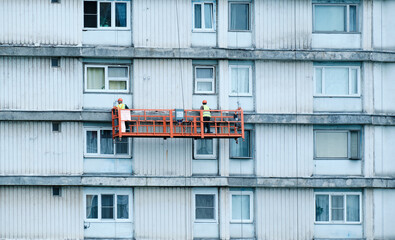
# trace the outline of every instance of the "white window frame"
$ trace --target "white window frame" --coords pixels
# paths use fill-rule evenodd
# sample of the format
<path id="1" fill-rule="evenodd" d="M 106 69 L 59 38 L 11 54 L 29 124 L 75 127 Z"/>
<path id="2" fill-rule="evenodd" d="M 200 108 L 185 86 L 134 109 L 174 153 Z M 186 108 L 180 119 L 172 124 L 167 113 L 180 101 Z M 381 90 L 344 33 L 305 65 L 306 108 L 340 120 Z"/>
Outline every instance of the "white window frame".
<path id="1" fill-rule="evenodd" d="M 193 7 L 192 11 L 193 23 L 193 32 L 215 32 L 216 30 L 216 21 L 215 23 L 216 17 L 216 5 L 214 1 L 201 1 L 197 2 L 193 2 L 192 8 Z M 204 5 L 206 4 L 212 4 L 213 8 L 212 19 L 212 28 L 206 28 L 204 19 L 205 19 Z M 201 24 L 202 28 L 195 28 L 195 5 L 201 5 L 201 19 L 202 23 Z"/>
<path id="2" fill-rule="evenodd" d="M 215 94 L 216 90 L 215 86 L 216 86 L 215 82 L 216 74 L 216 70 L 215 66 L 209 65 L 195 65 L 194 68 L 194 79 L 195 83 L 194 87 L 194 93 L 197 94 Z M 213 70 L 213 78 L 197 78 L 197 71 L 198 67 L 200 69 L 204 69 L 204 68 Z M 198 91 L 198 82 L 207 82 L 212 84 L 212 91 Z"/>
<path id="3" fill-rule="evenodd" d="M 83 12 L 83 30 L 130 30 L 130 5 L 130 1 L 111 1 L 107 0 L 97 1 L 97 28 L 85 27 L 84 18 L 85 13 L 84 10 L 84 4 L 85 0 L 83 2 L 82 10 Z M 100 27 L 100 3 L 111 3 L 111 27 Z M 126 3 L 126 27 L 116 27 L 115 24 L 116 19 L 115 14 L 115 4 L 117 3 Z"/>
<path id="4" fill-rule="evenodd" d="M 361 160 L 362 156 L 361 137 L 361 130 L 352 130 L 354 129 L 346 130 L 347 129 L 342 130 L 320 129 L 315 129 L 314 132 L 314 159 L 319 160 Z M 334 133 L 334 132 L 339 133 L 344 132 L 342 133 L 347 133 L 347 158 L 327 157 L 317 157 L 317 148 L 316 150 L 317 145 L 317 141 L 316 136 L 317 132 L 321 132 Z M 351 132 L 357 132 L 358 134 L 358 158 L 352 158 L 351 155 Z"/>
<path id="5" fill-rule="evenodd" d="M 315 192 L 314 195 L 314 223 L 317 224 L 345 224 L 350 225 L 361 224 L 362 222 L 362 193 L 360 192 Z M 316 220 L 317 212 L 316 213 L 317 208 L 316 203 L 316 199 L 317 195 L 328 195 L 329 197 L 329 221 L 318 221 Z M 359 220 L 361 220 L 357 222 L 347 221 L 347 201 L 346 197 L 351 195 L 358 196 L 359 196 Z M 344 221 L 332 221 L 332 203 L 331 205 L 332 200 L 331 196 L 343 196 L 344 205 Z"/>
<path id="6" fill-rule="evenodd" d="M 356 34 L 360 33 L 359 20 L 359 4 L 357 3 L 340 4 L 334 3 L 322 3 L 324 4 L 318 3 L 314 3 L 313 6 L 313 33 L 320 33 L 343 34 Z M 346 7 L 346 14 L 345 18 L 347 22 L 346 25 L 346 30 L 344 31 L 316 31 L 315 28 L 315 7 L 317 6 L 339 6 Z M 356 32 L 352 32 L 348 29 L 350 29 L 350 6 L 355 6 L 356 8 Z"/>
<path id="7" fill-rule="evenodd" d="M 104 191 L 96 192 L 92 192 L 90 191 L 86 193 L 84 193 L 84 221 L 87 222 L 132 222 L 133 219 L 132 214 L 132 204 L 133 206 L 132 199 L 132 194 L 130 193 L 125 193 L 121 191 L 102 190 Z M 102 211 L 101 196 L 103 195 L 113 195 L 114 197 L 114 218 L 112 219 L 102 219 Z M 87 205 L 86 198 L 87 195 L 96 195 L 98 198 L 98 218 L 87 218 L 86 209 Z M 126 219 L 118 219 L 117 216 L 118 207 L 117 206 L 117 196 L 120 195 L 127 195 L 129 199 L 128 200 L 129 205 L 128 208 L 128 218 Z"/>
<path id="8" fill-rule="evenodd" d="M 104 158 L 131 158 L 132 155 L 131 150 L 132 149 L 130 140 L 128 137 L 128 154 L 116 154 L 116 147 L 114 142 L 114 154 L 101 154 L 100 151 L 100 131 L 103 130 L 108 130 L 112 131 L 113 130 L 109 127 L 99 127 L 97 128 L 91 127 L 84 129 L 84 157 Z M 87 132 L 89 131 L 97 131 L 98 141 L 97 145 L 98 153 L 87 153 L 87 140 L 88 142 L 87 136 Z"/>
<path id="9" fill-rule="evenodd" d="M 112 65 L 86 64 L 84 69 L 85 71 L 84 76 L 85 88 L 85 92 L 107 92 L 128 93 L 130 88 L 130 79 L 131 75 L 130 70 L 130 66 L 128 65 Z M 88 89 L 88 68 L 104 68 L 105 82 L 105 89 Z M 109 75 L 108 77 L 108 68 L 112 68 L 110 67 L 126 67 L 127 69 L 128 77 L 126 78 L 116 78 L 112 77 L 111 76 L 111 81 Z M 109 88 L 109 84 L 112 80 L 125 81 L 126 81 L 126 90 L 110 90 Z"/>
<path id="10" fill-rule="evenodd" d="M 193 218 L 195 223 L 217 223 L 218 221 L 218 189 L 216 188 L 196 188 L 198 189 L 193 189 Z M 196 219 L 196 195 L 214 195 L 214 210 L 215 214 L 214 215 L 214 219 Z"/>
<path id="11" fill-rule="evenodd" d="M 229 68 L 229 77 L 230 81 L 229 86 L 229 96 L 252 96 L 252 66 L 250 65 L 230 65 Z M 249 69 L 249 89 L 248 93 L 232 93 L 232 78 L 231 73 L 232 75 L 232 70 L 233 68 L 242 69 L 242 68 L 247 69 Z"/>
<path id="12" fill-rule="evenodd" d="M 314 97 L 360 97 L 361 95 L 361 68 L 358 66 L 315 66 L 314 69 Z M 327 68 L 343 68 L 348 69 L 348 84 L 349 94 L 345 95 L 340 95 L 326 94 L 325 91 L 325 69 L 329 69 Z M 357 94 L 352 94 L 351 91 L 351 73 L 353 69 L 357 69 Z M 322 93 L 317 93 L 317 82 L 316 73 L 317 69 L 321 69 L 321 81 L 322 81 L 321 85 L 322 89 Z"/>
<path id="13" fill-rule="evenodd" d="M 252 26 L 252 11 L 251 2 L 247 1 L 229 1 L 228 4 L 228 31 L 231 32 L 251 32 Z M 231 29 L 231 5 L 233 4 L 247 4 L 248 6 L 249 11 L 248 18 L 248 29 L 246 30 L 235 30 Z"/>
<path id="14" fill-rule="evenodd" d="M 194 143 L 193 149 L 194 147 L 194 159 L 205 159 L 203 160 L 210 159 L 217 159 L 217 152 L 218 144 L 218 140 L 214 138 L 212 138 L 213 142 L 213 154 L 198 154 L 197 151 L 196 145 L 196 141 L 201 140 L 199 139 L 195 139 L 193 145 Z"/>
<path id="15" fill-rule="evenodd" d="M 230 222 L 233 223 L 253 223 L 254 216 L 253 215 L 254 203 L 253 198 L 254 196 L 252 191 L 230 191 L 230 212 L 231 218 Z M 232 196 L 234 196 L 235 195 L 244 195 L 242 196 L 248 195 L 250 198 L 250 219 L 242 220 L 244 219 L 234 219 L 232 213 L 232 206 L 233 208 Z"/>

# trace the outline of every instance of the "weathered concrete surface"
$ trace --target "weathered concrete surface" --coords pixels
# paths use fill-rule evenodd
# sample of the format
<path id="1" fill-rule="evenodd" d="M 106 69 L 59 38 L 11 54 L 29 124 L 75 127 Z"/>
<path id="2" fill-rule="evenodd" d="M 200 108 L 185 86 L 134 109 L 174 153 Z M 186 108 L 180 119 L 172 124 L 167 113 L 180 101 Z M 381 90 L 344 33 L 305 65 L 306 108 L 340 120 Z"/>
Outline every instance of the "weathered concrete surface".
<path id="1" fill-rule="evenodd" d="M 350 124 L 373 125 L 386 125 L 391 126 L 395 125 L 395 115 L 388 115 L 384 114 L 380 115 L 362 114 L 336 114 L 323 113 L 305 114 L 269 114 L 245 113 L 245 123 L 264 124 L 270 124 L 274 123 L 279 124 Z M 93 111 L 89 110 L 77 111 L 24 111 L 0 110 L 0 121 L 71 121 L 94 122 L 111 122 L 111 115 L 110 110 L 97 110 Z"/>
<path id="2" fill-rule="evenodd" d="M 182 48 L 184 49 L 148 48 L 120 47 L 62 46 L 48 46 L 44 45 L 38 46 L 28 46 L 0 45 L 0 56 L 20 56 L 43 57 L 80 57 L 93 58 L 97 57 L 104 58 L 145 58 L 166 59 L 170 58 L 193 59 L 218 59 L 241 60 L 287 60 L 310 61 L 362 61 L 385 62 L 395 62 L 395 52 L 369 51 L 360 51 L 356 50 L 350 51 L 338 51 L 334 50 L 330 51 L 316 50 L 275 50 L 253 49 L 234 49 L 212 48 Z"/>
<path id="3" fill-rule="evenodd" d="M 11 186 L 91 186 L 142 187 L 205 187 L 209 186 L 216 187 L 256 187 L 279 188 L 395 188 L 395 178 L 383 177 L 368 178 L 360 177 L 320 177 L 300 178 L 290 177 L 284 178 L 272 177 L 268 178 L 262 177 L 166 177 L 149 177 L 127 176 L 87 176 L 4 176 L 0 177 L 0 185 Z"/>

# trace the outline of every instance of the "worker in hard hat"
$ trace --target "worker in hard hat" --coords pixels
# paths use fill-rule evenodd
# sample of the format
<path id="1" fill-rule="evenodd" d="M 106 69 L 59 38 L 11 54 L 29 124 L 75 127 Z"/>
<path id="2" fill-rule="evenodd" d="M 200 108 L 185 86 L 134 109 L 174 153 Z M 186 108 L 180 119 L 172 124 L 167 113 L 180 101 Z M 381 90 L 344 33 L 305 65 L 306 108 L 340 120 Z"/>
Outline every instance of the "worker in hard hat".
<path id="1" fill-rule="evenodd" d="M 120 109 L 129 109 L 127 105 L 123 103 L 123 99 L 121 97 L 120 99 L 119 97 L 118 102 L 117 108 Z"/>
<path id="2" fill-rule="evenodd" d="M 211 115 L 210 111 L 211 109 L 207 106 L 207 102 L 208 101 L 204 100 L 202 101 L 202 105 L 200 109 L 203 110 L 203 118 L 205 131 L 206 133 L 210 133 L 210 125 L 209 121 L 211 120 Z"/>
<path id="3" fill-rule="evenodd" d="M 121 98 L 119 98 L 118 101 L 118 105 L 116 107 L 120 110 L 125 109 L 129 109 L 127 105 L 123 103 L 123 99 Z M 126 121 L 125 120 L 126 132 L 130 132 L 130 123 Z"/>

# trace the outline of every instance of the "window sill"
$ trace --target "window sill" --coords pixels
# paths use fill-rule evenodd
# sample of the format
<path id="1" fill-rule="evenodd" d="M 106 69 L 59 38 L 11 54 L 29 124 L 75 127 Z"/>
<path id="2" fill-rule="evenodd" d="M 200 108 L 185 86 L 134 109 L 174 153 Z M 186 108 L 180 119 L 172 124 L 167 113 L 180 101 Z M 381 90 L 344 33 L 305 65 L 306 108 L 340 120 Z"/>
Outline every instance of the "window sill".
<path id="1" fill-rule="evenodd" d="M 229 157 L 229 159 L 234 160 L 251 160 L 254 158 L 250 157 Z"/>
<path id="2" fill-rule="evenodd" d="M 84 155 L 84 158 L 89 158 L 93 159 L 97 158 L 104 159 L 131 159 L 132 157 L 131 155 L 125 156 L 114 155 L 110 156 L 100 155 Z"/>
<path id="3" fill-rule="evenodd" d="M 316 222 L 315 220 L 314 224 L 321 225 L 360 225 L 363 223 L 361 222 Z"/>
<path id="4" fill-rule="evenodd" d="M 215 156 L 196 156 L 192 159 L 195 160 L 217 160 L 217 157 Z"/>
<path id="5" fill-rule="evenodd" d="M 201 224 L 209 224 L 218 223 L 218 221 L 216 220 L 208 220 L 210 219 L 204 220 L 196 220 L 195 218 L 194 223 Z"/>
<path id="6" fill-rule="evenodd" d="M 352 34 L 357 35 L 355 34 L 361 35 L 361 32 L 340 32 L 332 31 L 334 32 L 327 31 L 329 32 L 312 32 L 312 34 L 349 34 L 354 35 Z"/>
<path id="7" fill-rule="evenodd" d="M 216 33 L 216 30 L 202 30 L 194 29 L 193 28 L 192 33 Z"/>
<path id="8" fill-rule="evenodd" d="M 229 94 L 229 97 L 252 97 L 252 94 Z"/>
<path id="9" fill-rule="evenodd" d="M 359 158 L 359 159 L 343 158 L 315 158 L 313 159 L 318 161 L 323 160 L 329 160 L 337 161 L 339 160 L 344 161 L 348 160 L 346 161 L 359 161 L 363 160 Z"/>
<path id="10" fill-rule="evenodd" d="M 232 220 L 231 219 L 230 224 L 252 224 L 253 222 L 253 220 Z"/>
<path id="11" fill-rule="evenodd" d="M 214 92 L 195 92 L 192 94 L 197 95 L 216 95 L 216 93 Z"/>
<path id="12" fill-rule="evenodd" d="M 107 90 L 101 91 L 97 90 L 93 91 L 89 90 L 84 90 L 83 94 L 127 94 L 132 93 L 128 91 L 130 90 L 118 91 L 111 91 Z"/>
<path id="13" fill-rule="evenodd" d="M 235 32 L 235 33 L 239 32 L 248 33 L 252 33 L 252 30 L 228 30 L 228 32 Z"/>
<path id="14" fill-rule="evenodd" d="M 317 98 L 361 98 L 361 95 L 315 95 L 312 97 Z"/>
<path id="15" fill-rule="evenodd" d="M 131 31 L 131 29 L 129 28 L 83 28 L 82 31 Z"/>
<path id="16" fill-rule="evenodd" d="M 130 219 L 120 220 L 108 219 L 110 220 L 96 219 L 85 219 L 84 222 L 91 223 L 132 223 L 134 222 Z"/>

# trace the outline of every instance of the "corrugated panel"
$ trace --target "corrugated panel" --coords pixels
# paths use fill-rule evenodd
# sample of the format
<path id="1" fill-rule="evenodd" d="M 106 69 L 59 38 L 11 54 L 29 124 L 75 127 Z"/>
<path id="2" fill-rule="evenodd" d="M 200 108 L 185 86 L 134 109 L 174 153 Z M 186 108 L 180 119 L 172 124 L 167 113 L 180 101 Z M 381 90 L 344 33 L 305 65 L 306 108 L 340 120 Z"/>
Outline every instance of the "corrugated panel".
<path id="1" fill-rule="evenodd" d="M 310 0 L 264 0 L 262 1 L 255 1 L 255 22 L 260 24 L 255 24 L 256 42 L 256 48 L 273 49 L 311 49 L 312 29 L 312 4 Z"/>
<path id="2" fill-rule="evenodd" d="M 35 45 L 39 44 L 48 45 L 77 45 L 81 44 L 82 34 L 82 0 L 71 0 L 63 1 L 59 4 L 51 4 L 51 0 L 2 0 L 0 3 L 0 20 L 2 23 L 0 30 L 0 44 L 10 44 Z"/>
<path id="3" fill-rule="evenodd" d="M 313 109 L 313 66 L 312 62 L 294 62 L 272 61 L 256 61 L 256 108 L 258 113 L 312 113 Z"/>
<path id="4" fill-rule="evenodd" d="M 219 103 L 220 109 L 228 110 L 229 108 L 229 86 L 230 82 L 229 75 L 229 62 L 226 60 L 219 60 L 218 65 L 219 63 Z"/>
<path id="5" fill-rule="evenodd" d="M 363 37 L 362 44 L 364 50 L 371 50 L 372 48 L 372 21 L 371 21 L 373 13 L 373 0 L 364 0 L 366 1 L 362 1 L 363 7 L 362 6 L 363 14 L 363 19 L 366 21 L 363 21 L 362 28 L 362 33 Z"/>
<path id="6" fill-rule="evenodd" d="M 74 58 L 60 58 L 60 67 L 51 68 L 51 58 L 35 58 L 13 57 L 0 58 L 0 109 L 27 110 L 80 110 L 82 105 L 82 93 L 83 81 L 82 66 L 81 62 Z"/>
<path id="7" fill-rule="evenodd" d="M 154 138 L 134 138 L 134 146 L 133 173 L 136 175 L 144 175 L 163 176 L 167 175 L 174 176 L 191 176 L 192 150 L 192 139 L 169 139 L 165 140 L 161 138 L 158 139 Z"/>
<path id="8" fill-rule="evenodd" d="M 192 8 L 191 1 L 169 0 L 135 0 L 133 3 L 133 25 L 134 29 L 133 40 L 134 46 L 139 47 L 154 47 L 175 48 L 180 47 L 184 48 L 190 46 L 191 31 L 192 23 Z"/>
<path id="9" fill-rule="evenodd" d="M 1 121 L 0 126 L 0 175 L 44 175 L 67 174 L 82 174 L 83 164 L 83 150 L 82 123 L 61 122 L 61 132 L 52 132 L 52 122 L 7 122 Z"/>
<path id="10" fill-rule="evenodd" d="M 257 167 L 256 172 L 258 176 L 271 177 L 304 177 L 311 176 L 313 172 L 313 130 L 311 125 L 294 125 L 258 124 L 255 128 L 257 137 L 256 140 Z"/>
<path id="11" fill-rule="evenodd" d="M 135 239 L 192 239 L 192 223 L 191 210 L 193 212 L 191 194 L 191 189 L 187 188 L 135 188 L 134 194 L 135 200 L 135 213 Z"/>
<path id="12" fill-rule="evenodd" d="M 192 60 L 134 60 L 134 90 L 133 94 L 134 100 L 134 108 L 141 109 L 172 109 L 177 108 L 192 109 L 192 94 L 193 90 L 192 69 Z"/>
<path id="13" fill-rule="evenodd" d="M 218 8 L 217 13 L 218 17 L 217 22 L 218 42 L 218 46 L 221 48 L 226 48 L 228 44 L 227 36 L 228 30 L 228 0 L 217 0 L 218 4 L 217 3 Z"/>
<path id="14" fill-rule="evenodd" d="M 257 201 L 256 207 L 257 219 L 256 227 L 257 235 L 257 239 L 272 239 L 281 240 L 298 239 L 302 240 L 313 239 L 314 207 L 314 194 L 312 189 L 275 189 L 259 188 L 256 189 Z"/>
<path id="15" fill-rule="evenodd" d="M 0 187 L 0 239 L 83 239 L 83 221 L 82 190 L 78 187 L 62 187 L 62 197 L 52 196 L 52 187 Z"/>

